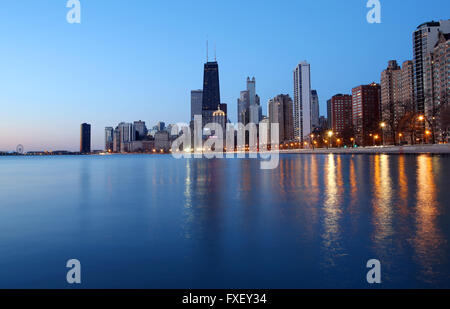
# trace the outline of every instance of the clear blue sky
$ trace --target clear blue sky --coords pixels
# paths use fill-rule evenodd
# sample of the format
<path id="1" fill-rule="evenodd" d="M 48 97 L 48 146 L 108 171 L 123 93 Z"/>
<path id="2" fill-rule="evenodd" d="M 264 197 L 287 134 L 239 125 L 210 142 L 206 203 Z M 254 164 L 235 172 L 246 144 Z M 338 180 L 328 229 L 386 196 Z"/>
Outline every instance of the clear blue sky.
<path id="1" fill-rule="evenodd" d="M 293 93 L 292 71 L 299 62 L 305 60 L 311 63 L 312 87 L 319 92 L 321 115 L 325 113 L 325 101 L 336 93 L 349 93 L 354 86 L 380 80 L 380 74 L 391 58 L 400 62 L 412 58 L 412 31 L 422 22 L 449 18 L 450 0 L 382 0 L 382 24 L 370 24 L 366 22 L 366 0 L 296 0 L 290 1 L 234 0 L 210 1 L 106 0 L 82 0 L 82 24 L 67 24 L 66 19 L 66 0 L 2 0 L 0 12 L 0 102 L 1 106 L 0 137 L 0 150 L 14 150 L 17 144 L 23 144 L 26 150 L 51 150 L 66 149 L 75 150 L 79 148 L 79 125 L 84 121 L 92 124 L 94 149 L 102 148 L 104 126 L 114 126 L 121 121 L 145 120 L 150 128 L 160 119 L 168 123 L 189 121 L 190 90 L 202 88 L 203 66 L 206 57 L 205 42 L 208 36 L 212 52 L 215 41 L 219 63 L 222 101 L 229 104 L 229 111 L 232 121 L 236 121 L 236 102 L 240 91 L 245 89 L 246 76 L 255 76 L 265 115 L 267 100 L 280 93 Z"/>

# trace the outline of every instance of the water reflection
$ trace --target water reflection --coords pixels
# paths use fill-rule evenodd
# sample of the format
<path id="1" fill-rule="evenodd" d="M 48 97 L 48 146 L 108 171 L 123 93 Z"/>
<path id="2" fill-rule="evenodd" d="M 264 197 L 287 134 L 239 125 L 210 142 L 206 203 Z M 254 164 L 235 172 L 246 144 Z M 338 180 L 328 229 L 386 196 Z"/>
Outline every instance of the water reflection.
<path id="1" fill-rule="evenodd" d="M 393 186 L 391 178 L 389 162 L 390 157 L 387 155 L 377 155 L 374 159 L 374 178 L 373 182 L 374 186 L 373 212 L 373 219 L 374 231 L 373 236 L 375 248 L 377 252 L 380 256 L 384 256 L 389 253 L 389 251 L 394 249 L 389 241 L 393 233 L 392 224 L 393 212 L 392 208 Z"/>
<path id="2" fill-rule="evenodd" d="M 437 191 L 433 171 L 432 157 L 425 155 L 417 157 L 417 200 L 415 217 L 416 227 L 416 232 L 414 238 L 415 261 L 420 265 L 420 276 L 423 281 L 431 283 L 439 275 L 436 271 L 436 269 L 442 261 L 442 257 L 443 253 L 441 247 L 445 241 L 442 236 L 440 230 L 437 225 L 437 218 L 440 214 L 437 207 L 436 192 Z"/>
<path id="3" fill-rule="evenodd" d="M 322 236 L 322 243 L 325 250 L 325 267 L 334 267 L 336 262 L 336 258 L 340 256 L 342 253 L 340 230 L 339 222 L 342 213 L 341 206 L 341 197 L 339 193 L 338 182 L 341 182 L 337 176 L 341 174 L 340 164 L 340 160 L 338 157 L 338 165 L 336 166 L 335 156 L 331 153 L 327 158 L 325 172 L 325 189 L 324 212 L 324 232 Z"/>

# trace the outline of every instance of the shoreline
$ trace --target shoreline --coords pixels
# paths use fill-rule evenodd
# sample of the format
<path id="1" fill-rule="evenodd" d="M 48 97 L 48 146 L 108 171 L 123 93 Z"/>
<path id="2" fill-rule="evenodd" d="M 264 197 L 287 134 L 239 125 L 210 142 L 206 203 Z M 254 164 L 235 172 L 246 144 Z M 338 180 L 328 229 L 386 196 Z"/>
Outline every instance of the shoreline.
<path id="1" fill-rule="evenodd" d="M 375 146 L 369 147 L 347 148 L 331 148 L 306 149 L 281 150 L 280 153 L 295 154 L 364 154 L 450 154 L 450 144 L 438 144 L 434 145 L 418 145 L 396 146 Z"/>
<path id="2" fill-rule="evenodd" d="M 279 150 L 279 154 L 356 154 L 395 154 L 399 155 L 404 154 L 432 154 L 436 155 L 441 154 L 450 154 L 450 144 L 437 144 L 435 145 L 418 145 L 396 146 L 377 146 L 353 148 L 330 148 L 302 149 L 297 149 Z M 5 154 L 0 155 L 0 157 L 43 157 L 58 156 L 99 156 L 122 155 L 134 155 L 138 154 L 147 155 L 169 155 L 173 153 L 103 153 L 81 154 L 70 153 L 64 154 Z M 275 154 L 271 152 L 257 152 L 263 154 Z M 231 154 L 241 154 L 244 152 L 234 152 Z M 252 152 L 245 152 L 245 154 L 255 154 Z M 199 153 L 190 153 L 192 155 L 199 154 Z M 225 152 L 223 156 L 227 156 Z M 201 153 L 203 155 L 207 153 Z"/>

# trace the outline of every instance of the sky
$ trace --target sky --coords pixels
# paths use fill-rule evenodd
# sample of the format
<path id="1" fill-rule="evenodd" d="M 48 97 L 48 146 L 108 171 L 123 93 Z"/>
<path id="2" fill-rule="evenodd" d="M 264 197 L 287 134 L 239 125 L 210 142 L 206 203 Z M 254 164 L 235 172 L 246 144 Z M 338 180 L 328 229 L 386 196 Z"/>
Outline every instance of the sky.
<path id="1" fill-rule="evenodd" d="M 267 114 L 267 100 L 281 93 L 293 95 L 293 70 L 298 63 L 305 60 L 311 64 L 311 88 L 318 90 L 321 114 L 326 115 L 326 101 L 336 93 L 351 93 L 352 87 L 380 80 L 380 75 L 389 60 L 394 59 L 401 63 L 412 58 L 412 31 L 423 22 L 450 18 L 450 0 L 381 0 L 381 24 L 369 24 L 366 19 L 368 11 L 365 0 L 279 0 L 275 1 L 255 0 L 210 0 L 174 1 L 160 0 L 81 0 L 81 24 L 69 24 L 66 19 L 68 11 L 67 0 L 2 0 L 0 6 L 0 151 L 14 151 L 19 143 L 27 150 L 79 150 L 80 124 L 86 122 L 92 124 L 92 149 L 104 149 L 104 126 L 115 126 L 122 121 L 144 120 L 150 128 L 160 120 L 169 123 L 188 122 L 190 117 L 190 90 L 203 88 L 203 65 L 206 60 L 206 39 L 210 41 L 210 61 L 216 47 L 220 73 L 221 101 L 228 104 L 230 121 L 236 121 L 237 99 L 241 90 L 245 90 L 247 76 L 256 77 L 256 88 L 263 106 L 263 114 Z"/>

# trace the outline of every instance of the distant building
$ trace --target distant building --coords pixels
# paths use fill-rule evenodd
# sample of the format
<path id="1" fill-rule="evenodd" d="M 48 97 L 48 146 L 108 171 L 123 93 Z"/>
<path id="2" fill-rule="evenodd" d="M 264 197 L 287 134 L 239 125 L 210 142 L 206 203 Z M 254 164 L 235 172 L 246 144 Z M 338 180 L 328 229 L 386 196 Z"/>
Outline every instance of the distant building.
<path id="1" fill-rule="evenodd" d="M 256 82 L 255 77 L 249 78 L 251 77 L 247 77 L 247 90 L 241 91 L 240 96 L 238 100 L 238 122 L 246 125 L 249 123 L 253 123 L 258 125 L 262 117 L 262 109 L 260 105 L 260 99 L 256 92 Z"/>
<path id="2" fill-rule="evenodd" d="M 160 122 L 157 123 L 156 126 L 157 131 L 161 131 L 165 130 L 165 122 L 160 121 Z"/>
<path id="3" fill-rule="evenodd" d="M 240 97 L 237 101 L 238 119 L 238 123 L 241 123 L 245 125 L 250 121 L 249 109 L 250 103 L 249 92 L 250 91 L 246 90 L 240 92 Z"/>
<path id="4" fill-rule="evenodd" d="M 328 129 L 332 129 L 333 125 L 332 120 L 332 103 L 331 99 L 327 101 L 327 121 Z"/>
<path id="5" fill-rule="evenodd" d="M 81 124 L 80 145 L 80 153 L 86 154 L 91 152 L 91 125 L 86 123 L 82 123 L 84 124 Z"/>
<path id="6" fill-rule="evenodd" d="M 401 125 L 403 117 L 410 111 L 414 111 L 414 107 L 413 103 L 414 99 L 413 68 L 412 61 L 405 61 L 403 64 L 403 68 L 399 66 L 395 60 L 390 60 L 388 66 L 381 74 L 381 82 L 380 121 L 384 123 L 383 135 L 385 144 L 395 144 L 399 142 L 398 133 L 402 130 Z M 401 134 L 405 135 L 408 133 L 404 132 Z"/>
<path id="7" fill-rule="evenodd" d="M 279 124 L 279 139 L 280 143 L 286 141 L 290 141 L 294 140 L 294 130 L 293 107 L 293 102 L 289 95 L 281 94 L 268 101 L 268 116 L 270 124 L 277 123 Z"/>
<path id="8" fill-rule="evenodd" d="M 396 60 L 390 60 L 388 66 L 381 74 L 381 120 L 385 125 L 383 137 L 385 138 L 385 143 L 390 144 L 394 144 L 396 141 L 396 132 L 398 127 L 399 117 L 399 111 L 401 104 L 401 85 L 402 71 L 400 65 L 399 67 Z"/>
<path id="9" fill-rule="evenodd" d="M 311 118 L 312 128 L 318 128 L 319 126 L 319 98 L 316 90 L 312 90 L 311 93 Z"/>
<path id="10" fill-rule="evenodd" d="M 113 152 L 117 152 L 116 153 L 121 151 L 121 133 L 119 128 L 118 126 L 114 129 L 113 140 Z"/>
<path id="11" fill-rule="evenodd" d="M 380 85 L 376 83 L 371 83 L 373 84 L 359 86 L 352 89 L 352 117 L 356 140 L 357 144 L 367 146 L 373 145 L 373 136 L 380 132 L 380 95 L 381 89 Z"/>
<path id="12" fill-rule="evenodd" d="M 202 106 L 203 90 L 192 90 L 191 93 L 191 121 L 193 121 L 195 115 L 202 115 Z"/>
<path id="13" fill-rule="evenodd" d="M 133 124 L 135 132 L 136 132 L 136 140 L 142 140 L 146 138 L 148 133 L 148 130 L 144 121 L 138 120 L 140 121 L 135 121 Z"/>
<path id="14" fill-rule="evenodd" d="M 114 149 L 114 128 L 110 127 L 106 127 L 105 130 L 105 151 L 110 152 L 112 152 Z"/>
<path id="15" fill-rule="evenodd" d="M 352 95 L 337 94 L 331 98 L 332 122 L 333 124 L 331 128 L 333 132 L 342 135 L 345 129 L 352 127 L 353 122 L 352 121 Z"/>
<path id="16" fill-rule="evenodd" d="M 411 111 L 415 110 L 414 99 L 414 65 L 412 60 L 408 60 L 403 62 L 402 66 L 401 91 L 402 92 L 401 99 L 402 104 L 404 108 L 404 112 Z"/>
<path id="17" fill-rule="evenodd" d="M 221 103 L 220 106 L 220 110 L 222 110 L 225 114 L 225 122 L 227 123 L 229 118 L 228 117 L 229 114 L 228 113 L 227 104 L 225 103 Z"/>
<path id="18" fill-rule="evenodd" d="M 217 108 L 221 102 L 220 97 L 219 70 L 218 64 L 216 61 L 212 62 L 207 62 L 204 66 L 203 94 L 202 99 L 202 114 L 203 128 L 207 123 L 211 123 L 212 119 L 212 114 Z"/>
<path id="19" fill-rule="evenodd" d="M 161 152 L 161 150 L 165 152 L 167 152 L 170 150 L 171 146 L 170 137 L 168 132 L 164 131 L 160 131 L 155 134 L 155 148 L 157 152 Z"/>
<path id="20" fill-rule="evenodd" d="M 413 46 L 414 62 L 415 96 L 416 109 L 420 113 L 424 114 L 426 109 L 425 102 L 425 93 L 426 73 L 425 64 L 427 55 L 433 51 L 439 39 L 439 31 L 445 34 L 450 32 L 450 19 L 448 20 L 442 20 L 438 22 L 433 21 L 424 23 L 418 26 L 413 35 Z"/>
<path id="21" fill-rule="evenodd" d="M 326 117 L 322 116 L 320 116 L 319 119 L 319 128 L 323 130 L 329 129 L 328 128 L 328 122 Z"/>
<path id="22" fill-rule="evenodd" d="M 303 144 L 305 138 L 308 139 L 312 131 L 311 114 L 311 92 L 310 69 L 310 65 L 305 60 L 297 66 L 294 71 L 294 134 L 295 138 Z"/>
<path id="23" fill-rule="evenodd" d="M 219 105 L 217 110 L 213 113 L 213 123 L 219 124 L 221 126 L 222 130 L 222 138 L 225 138 L 226 130 L 226 115 L 224 111 L 222 111 L 220 105 Z M 213 132 L 213 135 L 218 135 L 218 132 Z"/>

